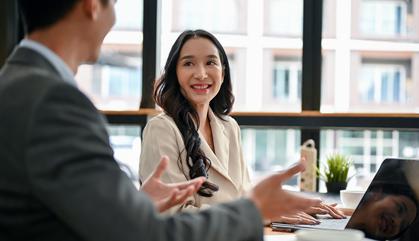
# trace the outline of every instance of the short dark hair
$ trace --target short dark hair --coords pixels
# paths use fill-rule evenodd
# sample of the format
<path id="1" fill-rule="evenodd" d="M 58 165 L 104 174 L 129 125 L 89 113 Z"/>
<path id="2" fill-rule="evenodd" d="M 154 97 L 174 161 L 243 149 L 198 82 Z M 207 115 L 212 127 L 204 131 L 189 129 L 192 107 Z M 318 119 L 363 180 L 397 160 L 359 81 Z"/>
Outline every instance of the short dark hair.
<path id="1" fill-rule="evenodd" d="M 38 30 L 52 25 L 67 15 L 80 0 L 19 0 L 19 7 L 21 11 L 26 33 L 30 33 L 36 30 Z M 105 5 L 110 1 L 108 0 L 100 0 Z"/>
<path id="2" fill-rule="evenodd" d="M 189 175 L 184 175 L 192 179 L 201 176 L 207 177 L 207 172 L 211 165 L 211 161 L 208 159 L 200 148 L 201 140 L 198 133 L 199 117 L 196 111 L 185 97 L 182 95 L 176 72 L 176 68 L 182 46 L 189 40 L 195 38 L 204 38 L 209 40 L 214 44 L 218 51 L 224 74 L 224 78 L 219 91 L 215 97 L 210 102 L 210 106 L 215 115 L 221 119 L 230 113 L 234 102 L 234 97 L 232 91 L 232 86 L 230 74 L 230 68 L 227 56 L 223 47 L 214 35 L 204 30 L 187 30 L 180 34 L 170 50 L 164 69 L 162 76 L 156 81 L 154 91 L 154 98 L 157 104 L 174 120 L 182 135 L 185 147 L 187 161 L 186 162 L 189 168 Z M 199 195 L 208 197 L 212 196 L 211 191 L 217 191 L 219 187 L 207 181 L 202 186 L 198 193 Z M 179 155 L 178 162 L 179 168 L 183 171 L 181 159 Z"/>

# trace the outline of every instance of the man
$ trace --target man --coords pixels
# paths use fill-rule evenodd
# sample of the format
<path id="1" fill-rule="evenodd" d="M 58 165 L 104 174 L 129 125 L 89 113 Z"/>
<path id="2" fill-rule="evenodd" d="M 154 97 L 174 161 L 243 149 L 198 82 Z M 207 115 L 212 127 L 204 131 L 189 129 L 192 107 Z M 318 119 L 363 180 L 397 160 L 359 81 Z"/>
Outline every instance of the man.
<path id="1" fill-rule="evenodd" d="M 203 212 L 192 214 L 184 213 L 170 217 L 160 216 L 156 209 L 163 210 L 184 200 L 196 190 L 203 181 L 199 179 L 172 187 L 158 181 L 167 164 L 165 157 L 153 176 L 144 183 L 143 192 L 139 192 L 124 173 L 120 171 L 113 157 L 113 153 L 109 144 L 104 119 L 86 96 L 77 89 L 73 77 L 80 63 L 96 61 L 104 37 L 115 22 L 114 0 L 19 0 L 25 20 L 27 36 L 11 55 L 0 74 L 0 240 L 201 240 L 263 240 L 262 220 L 302 211 L 313 205 L 318 205 L 320 201 L 300 197 L 282 190 L 281 183 L 303 169 L 301 163 L 286 171 L 268 178 L 256 185 L 247 198 L 216 206 Z"/>

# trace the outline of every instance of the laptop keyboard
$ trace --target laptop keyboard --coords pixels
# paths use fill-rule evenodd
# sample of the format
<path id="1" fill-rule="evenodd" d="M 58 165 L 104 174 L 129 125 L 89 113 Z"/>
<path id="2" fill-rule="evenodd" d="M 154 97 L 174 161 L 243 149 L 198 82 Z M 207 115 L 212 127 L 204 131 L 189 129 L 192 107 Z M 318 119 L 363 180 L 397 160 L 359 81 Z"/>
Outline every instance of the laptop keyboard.
<path id="1" fill-rule="evenodd" d="M 294 229 L 319 229 L 340 230 L 344 230 L 346 226 L 349 221 L 350 217 L 348 217 L 345 219 L 335 219 L 328 217 L 318 217 L 318 220 L 322 222 L 319 224 L 310 225 L 302 224 L 291 224 L 277 223 L 273 223 L 272 226 L 275 226 L 287 229 L 287 228 Z"/>
<path id="2" fill-rule="evenodd" d="M 349 217 L 345 218 L 347 219 L 341 219 L 321 218 L 317 219 L 321 221 L 321 223 L 320 224 L 312 225 L 295 225 L 299 227 L 300 227 L 316 229 L 324 229 L 339 230 L 344 230 L 349 220 Z"/>

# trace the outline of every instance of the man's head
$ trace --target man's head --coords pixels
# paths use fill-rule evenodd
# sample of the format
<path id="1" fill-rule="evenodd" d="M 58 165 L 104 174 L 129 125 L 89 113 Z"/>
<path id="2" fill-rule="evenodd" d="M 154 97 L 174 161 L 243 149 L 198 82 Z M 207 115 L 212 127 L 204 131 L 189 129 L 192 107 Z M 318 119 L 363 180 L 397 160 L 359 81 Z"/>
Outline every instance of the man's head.
<path id="1" fill-rule="evenodd" d="M 19 4 L 24 22 L 26 33 L 29 36 L 40 33 L 47 37 L 46 32 L 50 32 L 47 38 L 59 38 L 66 34 L 65 39 L 72 40 L 77 39 L 83 45 L 82 49 L 86 54 L 84 61 L 95 61 L 99 53 L 100 47 L 105 36 L 114 24 L 115 20 L 114 4 L 117 0 L 19 0 Z"/>
<path id="2" fill-rule="evenodd" d="M 76 4 L 83 0 L 35 0 L 19 0 L 19 3 L 25 24 L 27 34 L 29 34 L 35 30 L 38 30 L 52 25 L 64 17 L 73 9 Z M 110 0 L 100 0 L 105 7 Z"/>
<path id="3" fill-rule="evenodd" d="M 19 0 L 19 4 L 24 22 L 26 33 L 29 34 L 36 30 L 42 29 L 50 26 L 60 20 L 69 13 L 71 9 L 73 9 L 75 5 L 79 0 L 54 1 L 54 0 L 35 1 L 27 0 Z"/>

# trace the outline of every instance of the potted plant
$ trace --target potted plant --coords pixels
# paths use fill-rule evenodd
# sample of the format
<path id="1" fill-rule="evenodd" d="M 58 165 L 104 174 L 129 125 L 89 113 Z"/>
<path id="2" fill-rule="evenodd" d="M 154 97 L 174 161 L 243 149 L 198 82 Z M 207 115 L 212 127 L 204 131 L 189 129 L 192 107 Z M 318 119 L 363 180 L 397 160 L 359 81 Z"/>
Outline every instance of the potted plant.
<path id="1" fill-rule="evenodd" d="M 339 193 L 341 190 L 346 189 L 347 183 L 349 180 L 348 174 L 349 170 L 353 163 L 350 157 L 345 155 L 336 153 L 328 156 L 326 161 L 326 165 L 324 166 L 322 171 L 318 170 L 319 177 L 325 181 L 328 192 L 333 193 Z"/>

